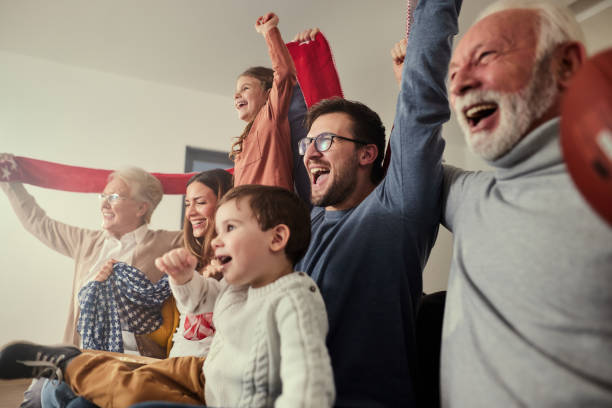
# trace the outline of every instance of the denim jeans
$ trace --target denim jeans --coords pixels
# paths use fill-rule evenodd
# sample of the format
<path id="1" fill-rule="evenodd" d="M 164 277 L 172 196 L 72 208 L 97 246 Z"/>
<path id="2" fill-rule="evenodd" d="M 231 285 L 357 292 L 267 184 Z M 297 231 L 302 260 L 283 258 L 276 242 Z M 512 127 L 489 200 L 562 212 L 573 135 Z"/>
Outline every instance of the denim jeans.
<path id="1" fill-rule="evenodd" d="M 96 408 L 96 405 L 81 397 L 79 397 L 75 394 L 67 383 L 63 382 L 53 381 L 45 379 L 38 380 L 45 382 L 42 388 L 41 396 L 42 408 Z"/>

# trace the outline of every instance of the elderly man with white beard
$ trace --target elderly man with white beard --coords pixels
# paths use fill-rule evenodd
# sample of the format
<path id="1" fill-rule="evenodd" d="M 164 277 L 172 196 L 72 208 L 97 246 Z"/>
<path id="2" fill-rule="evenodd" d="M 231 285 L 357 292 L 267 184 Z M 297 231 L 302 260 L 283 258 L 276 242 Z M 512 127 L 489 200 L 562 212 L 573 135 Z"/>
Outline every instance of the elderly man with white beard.
<path id="1" fill-rule="evenodd" d="M 442 222 L 454 235 L 454 247 L 444 319 L 441 371 L 442 405 L 464 407 L 555 406 L 612 406 L 612 230 L 590 209 L 570 180 L 559 147 L 560 99 L 570 80 L 585 59 L 581 30 L 571 13 L 553 1 L 501 1 L 488 8 L 459 43 L 452 57 L 449 70 L 451 104 L 462 126 L 468 146 L 495 169 L 488 172 L 473 172 L 445 166 Z"/>

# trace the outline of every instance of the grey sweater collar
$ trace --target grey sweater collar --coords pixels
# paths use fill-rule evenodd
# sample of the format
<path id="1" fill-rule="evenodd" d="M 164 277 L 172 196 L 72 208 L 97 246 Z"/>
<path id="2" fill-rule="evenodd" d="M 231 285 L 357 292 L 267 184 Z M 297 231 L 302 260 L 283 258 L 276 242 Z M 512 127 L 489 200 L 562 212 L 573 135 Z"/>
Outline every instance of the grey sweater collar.
<path id="1" fill-rule="evenodd" d="M 558 138 L 559 136 L 560 119 L 557 117 L 546 122 L 535 129 L 523 138 L 510 152 L 498 159 L 487 163 L 496 169 L 495 177 L 499 180 L 512 179 L 529 174 L 538 173 L 563 164 Z"/>

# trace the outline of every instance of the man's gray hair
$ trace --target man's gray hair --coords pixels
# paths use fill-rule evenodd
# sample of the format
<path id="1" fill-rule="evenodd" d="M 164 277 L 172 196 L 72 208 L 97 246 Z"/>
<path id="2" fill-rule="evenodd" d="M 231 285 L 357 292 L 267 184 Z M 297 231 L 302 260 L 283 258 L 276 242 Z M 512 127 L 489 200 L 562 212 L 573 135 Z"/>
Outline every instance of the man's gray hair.
<path id="1" fill-rule="evenodd" d="M 489 6 L 481 12 L 476 21 L 479 21 L 492 14 L 503 11 L 513 9 L 532 9 L 537 11 L 539 15 L 541 23 L 537 51 L 537 59 L 542 59 L 556 48 L 559 44 L 570 41 L 575 41 L 585 44 L 585 40 L 583 32 L 572 11 L 568 8 L 560 4 L 561 2 L 553 0 L 499 0 Z"/>
<path id="2" fill-rule="evenodd" d="M 131 198 L 137 201 L 144 202 L 148 204 L 147 212 L 144 216 L 145 223 L 149 224 L 153 212 L 163 197 L 163 188 L 161 182 L 153 175 L 140 168 L 134 167 L 128 167 L 112 172 L 108 177 L 109 181 L 115 178 L 119 178 L 126 183 L 130 190 Z"/>

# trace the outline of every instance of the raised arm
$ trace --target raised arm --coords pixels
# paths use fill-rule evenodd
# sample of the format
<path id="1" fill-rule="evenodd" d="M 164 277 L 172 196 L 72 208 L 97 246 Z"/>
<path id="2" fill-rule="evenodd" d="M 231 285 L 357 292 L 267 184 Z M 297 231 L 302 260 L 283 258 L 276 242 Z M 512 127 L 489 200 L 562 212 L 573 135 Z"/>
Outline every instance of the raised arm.
<path id="1" fill-rule="evenodd" d="M 32 195 L 30 195 L 22 184 L 18 182 L 12 182 L 0 181 L 0 187 L 6 195 L 16 215 L 25 229 L 50 248 L 64 255 L 74 258 L 77 252 L 77 248 L 83 240 L 84 235 L 93 231 L 84 229 L 66 224 L 53 219 L 47 216 L 46 212 L 40 207 Z M 17 165 L 11 154 L 0 154 L 0 162 L 4 164 L 12 163 L 11 164 L 2 166 L 2 176 L 0 180 L 9 179 L 10 171 L 18 171 Z"/>
<path id="2" fill-rule="evenodd" d="M 401 64 L 402 44 L 398 46 L 399 50 L 395 56 L 392 50 L 394 66 L 402 68 L 401 87 L 397 104 L 395 121 L 390 140 L 392 154 L 389 168 L 384 183 L 385 197 L 401 208 L 405 217 L 422 225 L 437 225 L 440 207 L 439 203 L 442 179 L 442 157 L 444 142 L 441 136 L 442 125 L 449 119 L 450 115 L 445 82 L 451 51 L 452 39 L 458 30 L 457 20 L 462 0 L 420 0 L 416 8 L 410 36 L 407 41 L 405 55 Z"/>
<path id="3" fill-rule="evenodd" d="M 307 135 L 307 129 L 304 127 L 305 119 L 308 109 L 306 105 L 305 98 L 299 84 L 295 84 L 288 115 L 291 132 L 291 140 L 293 156 L 294 174 L 295 190 L 299 197 L 311 208 L 310 195 L 310 179 L 303 162 L 303 158 L 299 153 L 298 145 L 299 141 Z M 302 45 L 310 42 L 315 41 L 316 35 L 321 32 L 319 28 L 314 27 L 302 31 L 296 34 L 292 41 Z"/>
<path id="4" fill-rule="evenodd" d="M 157 268 L 168 275 L 171 289 L 176 300 L 178 310 L 183 313 L 198 313 L 207 312 L 211 310 L 218 295 L 225 283 L 224 281 L 220 282 L 213 278 L 207 278 L 194 271 L 198 260 L 184 248 L 178 248 L 170 251 L 155 260 L 155 264 Z"/>
<path id="5" fill-rule="evenodd" d="M 286 118 L 287 116 L 293 86 L 296 82 L 296 75 L 294 63 L 284 42 L 277 26 L 280 19 L 273 13 L 269 13 L 258 18 L 255 25 L 255 30 L 264 37 L 266 41 L 270 58 L 274 72 L 274 78 L 273 85 L 268 100 L 269 110 L 272 115 L 277 118 Z"/>
<path id="6" fill-rule="evenodd" d="M 272 12 L 258 18 L 255 25 L 256 31 L 262 35 L 266 41 L 274 73 L 272 87 L 269 91 L 266 103 L 257 114 L 253 122 L 248 135 L 243 139 L 240 164 L 237 160 L 234 170 L 234 185 L 253 184 L 275 185 L 293 191 L 293 160 L 288 119 L 288 113 L 294 84 L 296 83 L 294 64 L 277 27 L 278 17 Z"/>
<path id="7" fill-rule="evenodd" d="M 392 65 L 395 78 L 401 90 L 401 83 L 402 73 L 404 61 L 406 55 L 407 39 L 403 37 L 403 39 L 396 43 L 391 50 Z"/>

